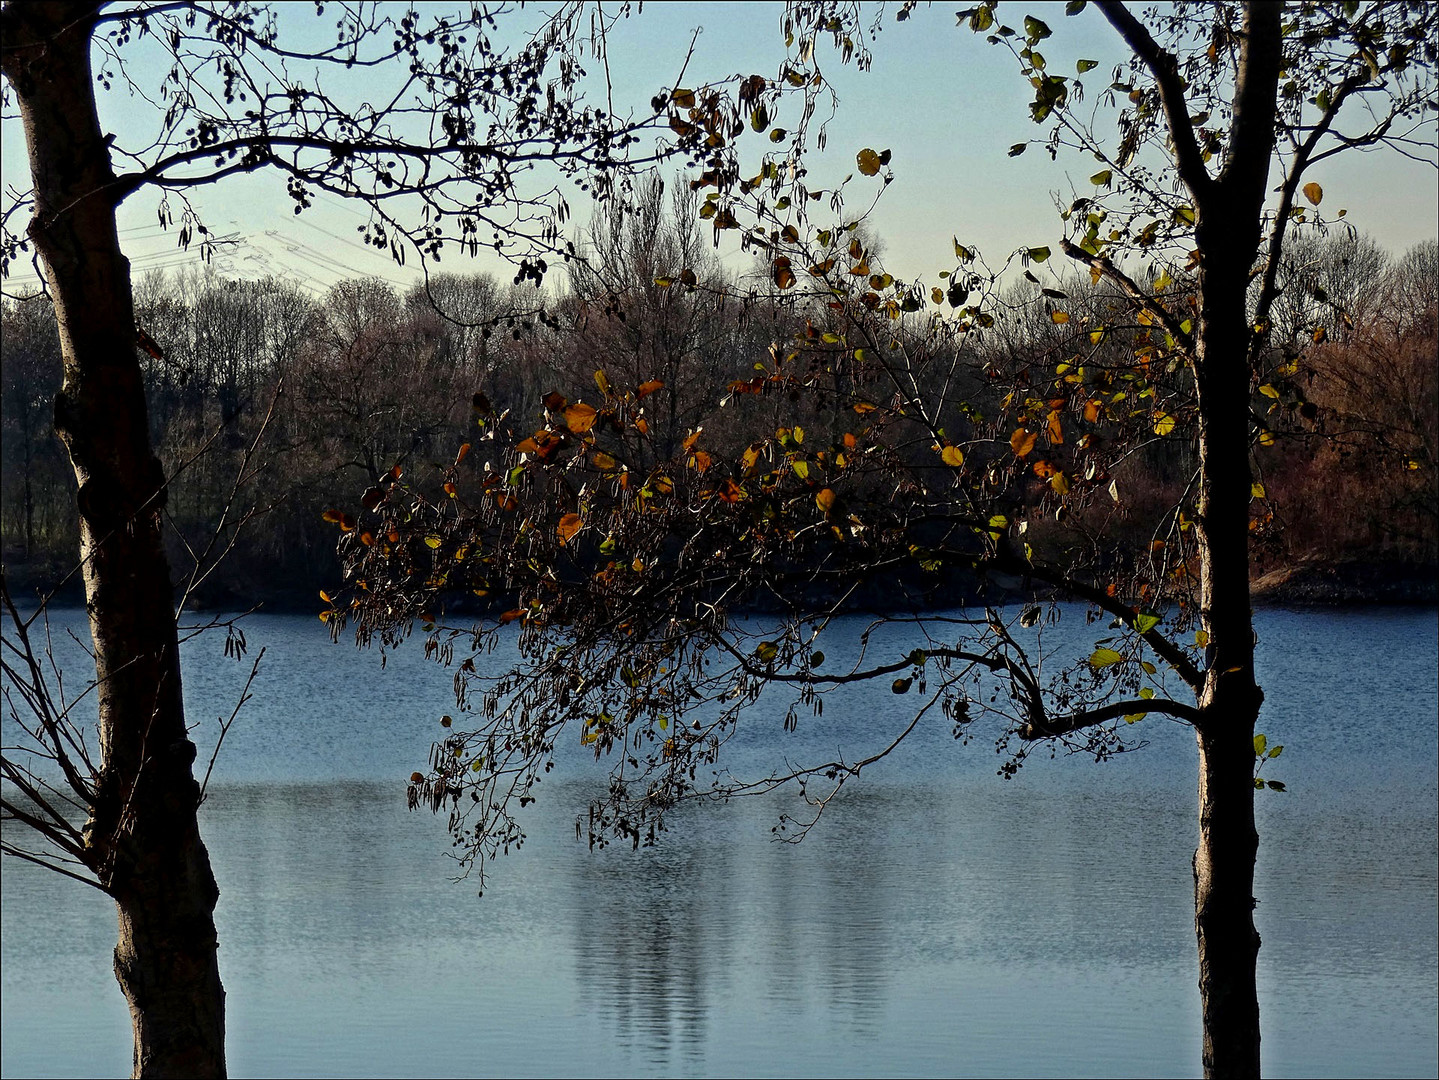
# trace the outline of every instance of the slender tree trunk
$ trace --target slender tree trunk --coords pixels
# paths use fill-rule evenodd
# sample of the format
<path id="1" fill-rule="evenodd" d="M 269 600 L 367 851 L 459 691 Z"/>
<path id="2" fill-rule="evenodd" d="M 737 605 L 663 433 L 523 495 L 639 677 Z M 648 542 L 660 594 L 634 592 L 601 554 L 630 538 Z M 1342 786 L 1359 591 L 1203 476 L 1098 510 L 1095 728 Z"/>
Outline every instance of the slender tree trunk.
<path id="1" fill-rule="evenodd" d="M 1209 637 L 1206 675 L 1199 702 L 1199 843 L 1194 862 L 1196 926 L 1203 1021 L 1202 1060 L 1207 1077 L 1259 1077 L 1260 1034 L 1256 976 L 1260 940 L 1253 921 L 1254 868 L 1259 842 L 1254 818 L 1253 739 L 1262 698 L 1254 667 L 1254 633 L 1249 581 L 1249 506 L 1252 497 L 1248 285 L 1262 236 L 1262 215 L 1274 147 L 1277 89 L 1281 65 L 1281 4 L 1247 3 L 1226 161 L 1218 178 L 1195 192 L 1200 305 L 1195 368 L 1198 410 L 1200 476 L 1197 519 L 1202 624 Z"/>
<path id="2" fill-rule="evenodd" d="M 1253 735 L 1263 696 L 1255 680 L 1253 623 L 1249 587 L 1249 510 L 1252 476 L 1249 460 L 1249 390 L 1245 288 L 1249 261 L 1225 256 L 1224 245 L 1216 244 L 1204 276 L 1198 367 L 1200 486 L 1197 524 L 1201 564 L 1201 616 L 1210 640 L 1208 671 L 1199 704 L 1199 844 L 1194 863 L 1196 924 L 1203 1019 L 1203 1060 L 1206 1077 L 1258 1077 L 1260 1038 L 1256 975 L 1259 938 L 1253 923 L 1253 881 L 1258 839 L 1254 818 Z"/>
<path id="3" fill-rule="evenodd" d="M 199 792 L 191 767 L 196 752 L 186 733 L 169 571 L 160 530 L 165 488 L 162 470 L 150 447 L 144 389 L 136 352 L 129 266 L 118 247 L 115 180 L 96 112 L 90 54 L 95 3 L 8 4 L 3 8 L 3 66 L 18 99 L 28 147 L 36 203 L 29 233 L 44 261 L 60 333 L 65 378 L 56 403 L 56 424 L 77 476 L 83 576 L 96 659 L 101 766 L 85 832 L 90 866 L 117 903 L 120 933 L 113 966 L 133 1016 L 135 1076 L 223 1076 L 224 1013 L 213 912 L 219 894 L 197 824 Z"/>

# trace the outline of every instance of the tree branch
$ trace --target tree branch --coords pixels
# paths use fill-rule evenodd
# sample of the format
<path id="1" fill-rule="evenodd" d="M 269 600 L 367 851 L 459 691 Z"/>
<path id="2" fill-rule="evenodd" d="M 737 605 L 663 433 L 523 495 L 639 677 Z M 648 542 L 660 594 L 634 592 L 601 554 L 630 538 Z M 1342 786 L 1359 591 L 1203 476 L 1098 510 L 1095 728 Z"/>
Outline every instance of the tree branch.
<path id="1" fill-rule="evenodd" d="M 1196 707 L 1167 699 L 1152 698 L 1116 702 L 1061 718 L 1035 717 L 1019 729 L 1019 737 L 1027 741 L 1058 737 L 1101 724 L 1125 716 L 1151 712 L 1163 712 L 1192 724 L 1198 724 L 1200 714 Z"/>
<path id="2" fill-rule="evenodd" d="M 1120 0 L 1098 0 L 1097 5 L 1111 24 L 1154 76 L 1174 146 L 1179 175 L 1198 203 L 1206 199 L 1214 182 L 1206 169 L 1189 114 L 1184 82 L 1180 75 L 1177 58 L 1158 44 L 1146 28 Z"/>

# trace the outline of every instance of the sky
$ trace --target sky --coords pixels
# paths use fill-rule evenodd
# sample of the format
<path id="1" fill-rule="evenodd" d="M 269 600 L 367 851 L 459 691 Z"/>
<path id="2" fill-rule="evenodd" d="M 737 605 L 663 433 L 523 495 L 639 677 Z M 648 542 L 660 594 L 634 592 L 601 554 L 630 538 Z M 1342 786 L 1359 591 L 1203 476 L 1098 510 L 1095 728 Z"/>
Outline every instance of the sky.
<path id="1" fill-rule="evenodd" d="M 923 8 L 904 24 L 888 19 L 873 48 L 873 67 L 866 73 L 830 60 L 826 68 L 840 97 L 839 113 L 829 126 L 828 152 L 810 158 L 811 187 L 829 186 L 854 169 L 854 154 L 862 148 L 891 149 L 894 177 L 872 217 L 874 232 L 883 240 L 887 269 L 901 278 L 933 277 L 954 264 L 952 236 L 981 249 L 996 266 L 1014 249 L 1054 243 L 1062 230 L 1054 204 L 1089 192 L 1093 160 L 1063 151 L 1055 162 L 1037 146 L 1017 158 L 1006 156 L 1010 145 L 1045 134 L 1027 118 L 1030 89 L 1009 53 L 956 24 L 951 8 Z M 311 211 L 294 216 L 280 174 L 237 177 L 195 194 L 204 220 L 213 230 L 239 240 L 216 264 L 222 272 L 247 277 L 282 274 L 318 294 L 343 276 L 379 276 L 403 287 L 419 280 L 415 259 L 406 268 L 357 241 L 366 213 L 357 205 L 322 194 Z M 685 79 L 690 85 L 734 74 L 775 74 L 785 57 L 781 3 L 651 3 L 621 23 L 609 43 L 615 105 L 643 109 L 654 94 L 674 84 L 695 29 L 700 31 Z M 1325 190 L 1325 210 L 1346 208 L 1348 222 L 1394 253 L 1439 234 L 1439 181 L 1434 168 L 1383 150 L 1337 155 L 1312 173 Z M 1093 8 L 1068 19 L 1059 4 L 1025 6 L 1048 20 L 1055 33 L 1043 46 L 1050 71 L 1072 73 L 1079 57 L 1100 61 L 1084 79 L 1091 104 L 1124 54 L 1111 28 Z M 159 228 L 154 193 L 140 192 L 119 208 L 120 238 L 136 272 L 197 264 L 198 254 L 177 250 L 176 231 Z M 140 132 L 154 127 L 154 108 L 117 86 L 100 97 L 105 130 Z M 19 124 L 8 122 L 0 134 L 4 186 L 29 186 Z M 451 259 L 442 268 L 513 273 L 494 262 Z M 722 247 L 725 262 L 742 267 L 752 257 Z M 570 200 L 580 225 L 589 218 L 582 195 Z M 26 291 L 23 270 L 6 283 L 7 291 Z M 350 91 L 363 101 L 366 85 L 356 79 Z M 1017 23 L 1023 12 L 1006 8 L 1000 14 Z M 299 20 L 307 9 L 298 5 L 286 16 Z M 781 109 L 777 124 L 794 123 Z M 533 8 L 518 18 L 537 18 Z"/>

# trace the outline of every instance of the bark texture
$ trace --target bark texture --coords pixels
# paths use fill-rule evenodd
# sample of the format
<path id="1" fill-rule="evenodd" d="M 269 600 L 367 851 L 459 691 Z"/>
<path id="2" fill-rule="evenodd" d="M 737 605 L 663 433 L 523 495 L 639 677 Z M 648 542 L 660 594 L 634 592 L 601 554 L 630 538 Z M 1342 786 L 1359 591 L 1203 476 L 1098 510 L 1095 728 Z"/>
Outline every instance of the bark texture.
<path id="1" fill-rule="evenodd" d="M 11 2 L 3 7 L 3 66 L 19 102 L 36 197 L 29 235 L 42 256 L 57 315 L 64 367 L 55 421 L 77 476 L 83 574 L 96 659 L 101 766 L 85 831 L 88 863 L 117 904 L 119 927 L 114 969 L 130 1008 L 135 1036 L 134 1076 L 223 1076 L 224 1013 L 213 912 L 219 894 L 196 822 L 200 793 L 191 768 L 196 752 L 186 733 L 169 569 L 160 534 L 165 488 L 161 466 L 151 450 L 141 370 L 137 361 L 129 266 L 120 249 L 114 216 L 119 194 L 97 115 L 90 58 L 96 4 Z"/>

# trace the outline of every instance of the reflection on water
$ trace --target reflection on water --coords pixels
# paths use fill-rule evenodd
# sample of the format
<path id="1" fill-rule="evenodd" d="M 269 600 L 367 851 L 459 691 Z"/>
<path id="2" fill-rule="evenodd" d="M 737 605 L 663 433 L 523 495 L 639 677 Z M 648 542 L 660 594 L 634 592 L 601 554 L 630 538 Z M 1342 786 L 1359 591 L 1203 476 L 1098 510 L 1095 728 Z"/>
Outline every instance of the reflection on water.
<path id="1" fill-rule="evenodd" d="M 684 809 L 656 849 L 591 851 L 574 840 L 574 815 L 601 780 L 575 762 L 559 768 L 524 821 L 531 842 L 497 868 L 481 900 L 473 882 L 455 885 L 442 821 L 406 812 L 397 782 L 423 756 L 445 698 L 432 670 L 396 657 L 381 676 L 372 658 L 330 648 L 306 623 L 259 619 L 248 635 L 283 662 L 227 751 L 203 821 L 223 893 L 218 913 L 234 1075 L 855 1074 L 1193 1074 L 1199 1057 L 1189 860 L 1193 847 L 1193 745 L 1183 729 L 1156 725 L 1150 748 L 1102 767 L 1076 760 L 1034 761 L 1010 784 L 995 779 L 993 753 L 933 730 L 835 801 L 820 828 L 798 847 L 768 840 L 784 797 Z M 1261 800 L 1260 926 L 1266 1072 L 1271 1075 L 1433 1075 L 1439 1067 L 1436 925 L 1435 643 L 1433 613 L 1334 616 L 1267 613 L 1262 630 L 1270 693 L 1263 726 L 1282 742 L 1292 794 Z M 108 966 L 115 922 L 107 900 L 27 866 L 5 865 L 0 1069 L 7 1075 L 122 1075 L 129 1070 L 128 1019 Z M 192 716 L 223 712 L 234 669 L 192 653 L 186 667 Z M 826 707 L 827 734 L 861 735 L 885 698 L 860 695 Z M 1383 722 L 1369 721 L 1370 701 L 1384 701 Z"/>

